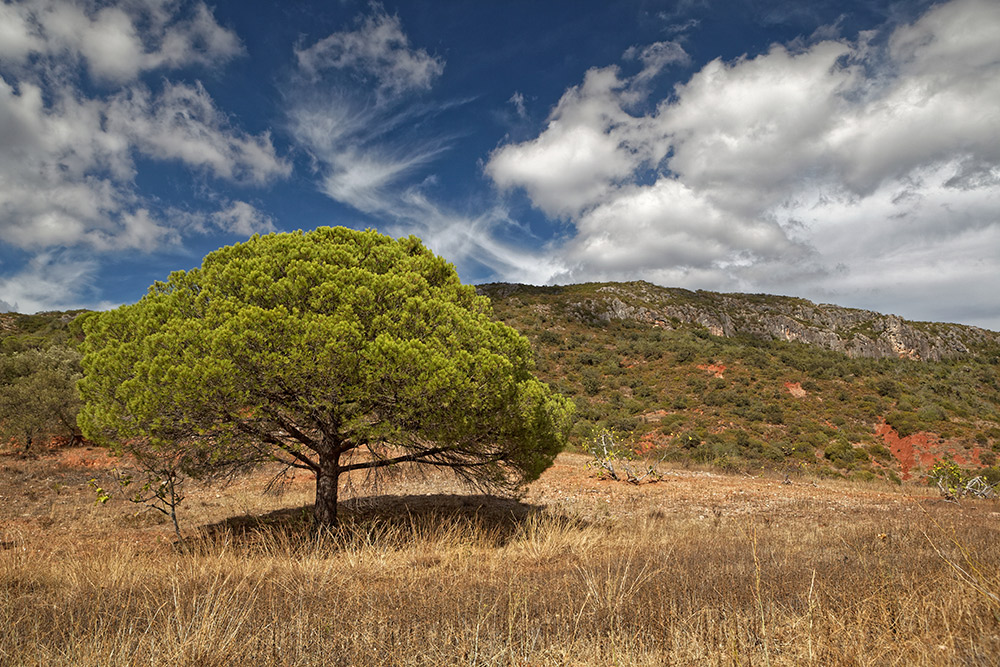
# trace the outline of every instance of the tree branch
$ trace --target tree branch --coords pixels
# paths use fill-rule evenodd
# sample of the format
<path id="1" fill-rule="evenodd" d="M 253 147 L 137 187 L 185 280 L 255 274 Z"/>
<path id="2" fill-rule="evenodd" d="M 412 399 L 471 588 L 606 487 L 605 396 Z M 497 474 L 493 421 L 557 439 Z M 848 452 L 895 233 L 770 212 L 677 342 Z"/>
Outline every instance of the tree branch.
<path id="1" fill-rule="evenodd" d="M 272 434 L 262 429 L 256 428 L 247 422 L 237 421 L 238 428 L 262 440 L 267 443 L 275 446 L 300 461 L 302 465 L 295 464 L 287 462 L 282 462 L 291 465 L 316 472 L 319 472 L 319 466 L 312 459 L 297 451 Z"/>
<path id="2" fill-rule="evenodd" d="M 380 468 L 406 462 L 414 462 L 441 467 L 460 468 L 478 467 L 491 464 L 502 460 L 502 455 L 495 455 L 487 459 L 481 459 L 469 462 L 426 460 L 440 454 L 462 454 L 460 450 L 448 447 L 437 447 L 422 451 L 387 459 L 379 459 L 372 461 L 351 464 L 340 468 L 344 472 L 355 470 Z"/>

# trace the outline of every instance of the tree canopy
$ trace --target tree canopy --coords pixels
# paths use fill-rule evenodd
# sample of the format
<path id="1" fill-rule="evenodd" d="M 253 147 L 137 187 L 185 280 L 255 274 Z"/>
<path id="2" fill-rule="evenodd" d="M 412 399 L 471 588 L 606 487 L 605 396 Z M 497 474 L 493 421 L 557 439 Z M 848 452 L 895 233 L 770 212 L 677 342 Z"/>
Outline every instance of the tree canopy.
<path id="1" fill-rule="evenodd" d="M 552 461 L 565 442 L 573 405 L 534 377 L 530 343 L 511 328 L 493 319 L 489 301 L 461 282 L 452 266 L 411 237 L 396 240 L 378 233 L 338 228 L 262 236 L 208 254 L 199 268 L 173 273 L 135 304 L 84 316 L 81 428 L 87 437 L 106 444 L 170 451 L 183 447 L 184 459 L 205 472 L 224 465 L 273 459 L 314 472 L 317 478 L 315 517 L 320 524 L 335 523 L 339 475 L 356 470 L 377 470 L 409 461 L 450 468 L 470 482 L 498 488 L 536 478 Z"/>

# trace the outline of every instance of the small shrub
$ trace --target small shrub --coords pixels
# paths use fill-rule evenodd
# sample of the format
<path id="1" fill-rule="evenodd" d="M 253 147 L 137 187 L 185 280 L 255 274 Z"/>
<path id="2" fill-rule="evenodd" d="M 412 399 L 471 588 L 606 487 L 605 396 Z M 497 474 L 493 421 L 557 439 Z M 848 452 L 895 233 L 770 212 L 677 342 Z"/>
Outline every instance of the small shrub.
<path id="1" fill-rule="evenodd" d="M 550 345 L 554 345 L 558 344 L 562 342 L 562 338 L 558 334 L 551 330 L 544 330 L 539 336 L 539 341 L 546 344 Z"/>
<path id="2" fill-rule="evenodd" d="M 876 444 L 869 445 L 867 449 L 868 453 L 875 458 L 882 460 L 888 460 L 892 458 L 891 451 L 883 445 L 879 443 L 874 443 Z"/>
<path id="3" fill-rule="evenodd" d="M 901 394 L 900 384 L 893 380 L 885 378 L 875 382 L 875 389 L 880 396 L 892 398 L 899 398 Z"/>

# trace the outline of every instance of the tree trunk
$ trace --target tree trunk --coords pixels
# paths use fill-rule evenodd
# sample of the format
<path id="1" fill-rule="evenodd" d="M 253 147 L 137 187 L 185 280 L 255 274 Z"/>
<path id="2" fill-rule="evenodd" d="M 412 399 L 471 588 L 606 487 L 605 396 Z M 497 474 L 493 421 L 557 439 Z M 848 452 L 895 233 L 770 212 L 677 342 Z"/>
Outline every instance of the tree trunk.
<path id="1" fill-rule="evenodd" d="M 334 527 L 337 523 L 337 506 L 340 468 L 339 463 L 339 454 L 325 456 L 321 455 L 319 459 L 319 468 L 316 481 L 316 493 L 314 509 L 314 517 L 317 527 Z"/>

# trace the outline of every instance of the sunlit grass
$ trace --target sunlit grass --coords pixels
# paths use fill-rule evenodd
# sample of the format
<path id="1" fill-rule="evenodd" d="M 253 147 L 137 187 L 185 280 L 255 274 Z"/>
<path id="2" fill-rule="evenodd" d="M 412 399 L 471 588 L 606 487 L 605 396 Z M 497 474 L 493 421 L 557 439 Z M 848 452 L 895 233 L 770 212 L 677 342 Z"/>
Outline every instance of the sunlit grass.
<path id="1" fill-rule="evenodd" d="M 3 529 L 0 557 L 0 664 L 21 665 L 375 665 L 691 665 L 990 664 L 1000 652 L 1000 618 L 994 596 L 1000 591 L 997 507 L 989 503 L 948 504 L 914 499 L 915 511 L 831 508 L 826 493 L 885 493 L 889 488 L 842 483 L 770 512 L 750 511 L 734 498 L 714 511 L 662 511 L 663 496 L 633 492 L 628 511 L 566 513 L 564 506 L 463 496 L 398 496 L 345 505 L 343 526 L 336 532 L 316 535 L 296 510 L 311 493 L 305 484 L 279 499 L 262 496 L 250 482 L 223 490 L 205 489 L 191 495 L 185 549 L 166 539 L 170 527 L 131 520 L 131 507 L 92 508 L 86 494 L 75 495 L 75 530 L 57 522 L 41 530 L 35 522 Z M 282 506 L 294 508 L 257 521 L 245 517 Z M 740 483 L 730 478 L 704 477 L 705 485 Z M 580 506 L 600 501 L 581 493 Z"/>

